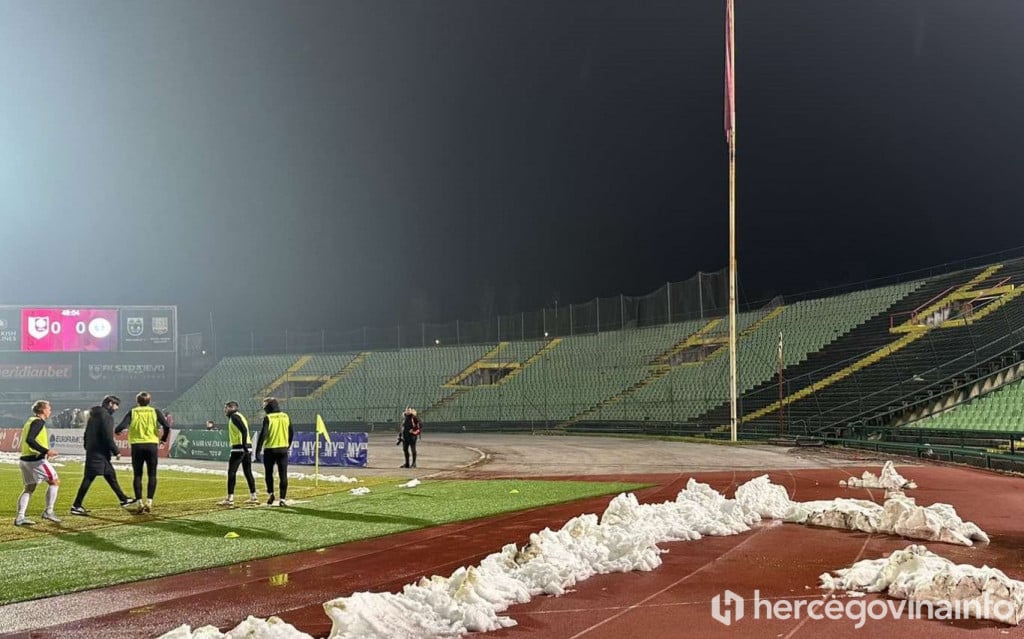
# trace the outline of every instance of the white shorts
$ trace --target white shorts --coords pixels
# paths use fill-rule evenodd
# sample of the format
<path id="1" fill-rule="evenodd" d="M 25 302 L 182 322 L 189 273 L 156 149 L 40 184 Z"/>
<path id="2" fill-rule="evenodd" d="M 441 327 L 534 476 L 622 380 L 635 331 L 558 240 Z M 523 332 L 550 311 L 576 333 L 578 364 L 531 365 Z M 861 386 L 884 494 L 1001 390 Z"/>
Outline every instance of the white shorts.
<path id="1" fill-rule="evenodd" d="M 42 483 L 50 484 L 49 483 L 58 479 L 58 475 L 55 469 L 47 459 L 36 461 L 20 461 L 20 466 L 24 485 Z"/>

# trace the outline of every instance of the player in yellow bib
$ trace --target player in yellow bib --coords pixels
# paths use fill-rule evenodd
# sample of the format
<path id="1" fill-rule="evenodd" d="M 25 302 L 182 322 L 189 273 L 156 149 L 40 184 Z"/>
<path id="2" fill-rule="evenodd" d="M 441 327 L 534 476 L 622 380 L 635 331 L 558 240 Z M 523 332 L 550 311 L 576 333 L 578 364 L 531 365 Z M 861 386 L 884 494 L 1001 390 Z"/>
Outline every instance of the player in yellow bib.
<path id="1" fill-rule="evenodd" d="M 234 506 L 234 495 L 238 468 L 241 466 L 247 483 L 250 495 L 247 503 L 252 504 L 257 503 L 256 487 L 251 464 L 251 440 L 249 426 L 247 420 L 239 411 L 239 404 L 234 401 L 228 401 L 224 407 L 224 413 L 228 420 L 227 428 L 229 441 L 231 448 L 228 471 L 227 490 L 227 498 L 217 504 L 224 506 Z"/>
<path id="2" fill-rule="evenodd" d="M 264 412 L 266 413 L 257 443 L 255 453 L 258 462 L 262 451 L 267 491 L 269 494 L 268 505 L 275 505 L 274 476 L 275 467 L 279 473 L 280 500 L 276 502 L 278 506 L 287 506 L 286 498 L 288 486 L 288 458 L 294 434 L 289 416 L 280 409 L 278 399 L 271 397 L 264 399 Z"/>
<path id="3" fill-rule="evenodd" d="M 51 406 L 47 400 L 38 400 L 32 406 L 33 415 L 25 422 L 22 432 L 19 463 L 22 475 L 24 487 L 18 501 L 16 518 L 14 522 L 15 526 L 30 526 L 36 523 L 26 516 L 30 499 L 38 484 L 42 482 L 48 485 L 45 498 L 45 508 L 42 514 L 43 519 L 56 523 L 61 523 L 61 519 L 54 514 L 54 506 L 57 498 L 60 481 L 57 473 L 49 460 L 57 455 L 56 451 L 49 448 L 49 441 L 46 426 L 46 419 L 51 415 Z"/>
<path id="4" fill-rule="evenodd" d="M 168 442 L 170 427 L 161 411 L 151 405 L 151 394 L 143 391 L 136 396 L 137 406 L 127 413 L 114 431 L 118 433 L 128 430 L 128 437 L 132 455 L 134 497 L 140 504 L 139 513 L 151 512 L 157 484 L 157 468 L 159 444 Z M 147 475 L 147 499 L 142 502 L 142 477 L 144 467 Z M 158 429 L 163 432 L 158 436 Z"/>

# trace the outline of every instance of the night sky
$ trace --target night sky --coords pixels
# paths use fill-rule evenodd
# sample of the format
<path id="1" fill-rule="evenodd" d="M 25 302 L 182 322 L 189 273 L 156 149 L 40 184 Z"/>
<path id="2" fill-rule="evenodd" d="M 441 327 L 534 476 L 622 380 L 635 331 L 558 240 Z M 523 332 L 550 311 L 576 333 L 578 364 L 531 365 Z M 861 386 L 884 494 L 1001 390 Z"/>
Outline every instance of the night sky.
<path id="1" fill-rule="evenodd" d="M 722 119 L 724 1 L 475 0 L 66 2 L 0 1 L 0 215 L 6 242 L 0 273 L 1 304 L 177 304 L 183 331 L 204 329 L 213 310 L 220 325 L 242 329 L 333 328 L 477 317 L 489 286 L 502 313 L 619 294 L 638 294 L 727 265 L 727 156 Z M 738 243 L 740 291 L 746 301 L 882 276 L 1024 245 L 1024 3 L 1019 0 L 737 0 Z"/>

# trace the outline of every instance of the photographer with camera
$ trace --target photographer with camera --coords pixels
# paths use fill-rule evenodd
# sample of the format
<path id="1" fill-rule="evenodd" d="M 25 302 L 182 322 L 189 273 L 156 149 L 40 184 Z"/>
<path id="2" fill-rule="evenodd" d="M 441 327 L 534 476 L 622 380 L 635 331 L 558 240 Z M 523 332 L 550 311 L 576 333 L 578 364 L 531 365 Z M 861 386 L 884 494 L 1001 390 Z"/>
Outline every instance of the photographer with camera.
<path id="1" fill-rule="evenodd" d="M 416 447 L 417 441 L 421 433 L 422 423 L 418 417 L 416 409 L 408 408 L 404 411 L 401 428 L 396 445 L 402 445 L 405 459 L 405 463 L 400 467 L 405 468 L 416 468 L 417 452 Z M 410 451 L 411 453 L 411 465 L 410 462 Z"/>

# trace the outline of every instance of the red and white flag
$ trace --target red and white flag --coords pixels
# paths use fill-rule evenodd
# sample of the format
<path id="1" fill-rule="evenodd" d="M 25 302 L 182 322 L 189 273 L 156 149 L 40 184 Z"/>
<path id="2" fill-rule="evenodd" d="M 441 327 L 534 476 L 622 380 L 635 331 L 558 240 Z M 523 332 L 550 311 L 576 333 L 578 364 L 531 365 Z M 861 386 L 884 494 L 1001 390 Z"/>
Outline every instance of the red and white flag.
<path id="1" fill-rule="evenodd" d="M 725 132 L 727 141 L 730 141 L 735 133 L 735 79 L 734 56 L 734 0 L 726 0 L 726 39 L 725 51 L 726 55 L 725 70 Z"/>

